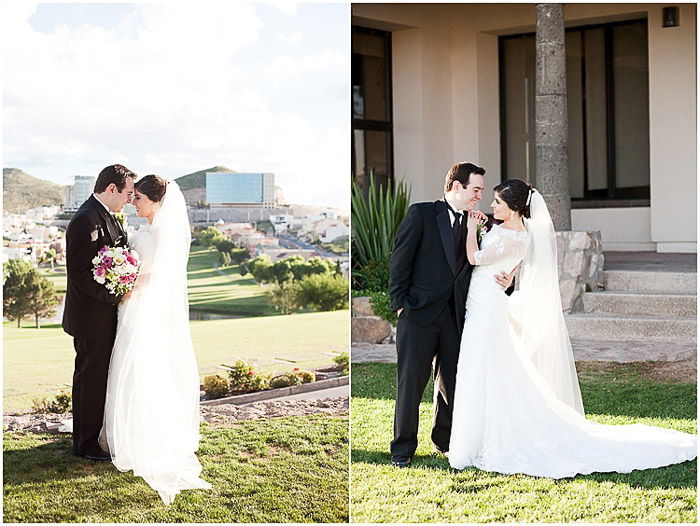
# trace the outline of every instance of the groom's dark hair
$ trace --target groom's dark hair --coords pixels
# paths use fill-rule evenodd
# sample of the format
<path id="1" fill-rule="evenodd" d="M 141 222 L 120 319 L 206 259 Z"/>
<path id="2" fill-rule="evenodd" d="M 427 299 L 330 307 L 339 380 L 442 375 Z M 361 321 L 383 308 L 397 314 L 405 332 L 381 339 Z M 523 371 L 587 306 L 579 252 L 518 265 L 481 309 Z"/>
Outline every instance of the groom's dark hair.
<path id="1" fill-rule="evenodd" d="M 465 186 L 469 184 L 470 174 L 475 173 L 481 175 L 485 175 L 485 169 L 468 162 L 459 162 L 452 166 L 446 175 L 444 189 L 445 193 L 449 192 L 452 188 L 455 181 L 459 182 Z"/>
<path id="2" fill-rule="evenodd" d="M 114 183 L 120 193 L 123 190 L 126 184 L 126 179 L 129 178 L 136 179 L 137 175 L 122 165 L 116 164 L 105 167 L 98 176 L 94 188 L 94 192 L 99 194 L 105 191 L 110 184 Z"/>

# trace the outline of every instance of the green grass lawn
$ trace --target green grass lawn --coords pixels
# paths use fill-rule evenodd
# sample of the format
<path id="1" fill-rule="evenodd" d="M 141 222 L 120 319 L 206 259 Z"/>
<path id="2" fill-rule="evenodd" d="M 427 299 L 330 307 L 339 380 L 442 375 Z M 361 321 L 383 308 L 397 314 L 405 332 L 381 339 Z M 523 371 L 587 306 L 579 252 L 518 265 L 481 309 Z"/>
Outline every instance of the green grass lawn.
<path id="1" fill-rule="evenodd" d="M 141 479 L 130 473 L 121 473 L 110 463 L 91 462 L 72 456 L 69 436 L 42 434 L 5 433 L 3 471 L 4 481 L 3 522 L 139 522 L 229 523 L 234 522 L 348 522 L 348 463 L 347 418 L 328 416 L 308 416 L 245 422 L 227 428 L 202 425 L 203 437 L 198 455 L 203 467 L 202 477 L 213 484 L 212 490 L 192 490 L 181 493 L 169 507 L 162 504 L 157 494 Z"/>
<path id="2" fill-rule="evenodd" d="M 393 409 L 395 392 L 395 364 L 353 364 L 352 371 L 351 431 L 352 435 L 351 512 L 353 522 L 693 522 L 697 519 L 696 500 L 697 461 L 668 467 L 621 474 L 605 473 L 558 480 L 520 475 L 509 476 L 469 469 L 460 472 L 450 469 L 446 457 L 433 454 L 429 436 L 432 414 L 432 384 L 426 390 L 420 410 L 419 446 L 411 468 L 398 470 L 390 466 L 389 444 L 392 438 Z M 696 384 L 646 380 L 639 375 L 637 366 L 631 364 L 612 372 L 589 372 L 581 376 L 581 388 L 588 418 L 599 422 L 620 424 L 638 422 L 696 433 Z"/>
<path id="3" fill-rule="evenodd" d="M 258 364 L 264 372 L 283 372 L 295 367 L 310 368 L 333 364 L 331 353 L 347 351 L 349 339 L 348 310 L 340 311 L 279 316 L 201 321 L 191 321 L 190 326 L 201 377 L 210 374 L 226 374 L 216 367 L 222 363 L 230 363 L 238 358 Z M 29 320 L 20 328 L 13 322 L 4 322 L 4 411 L 13 411 L 31 408 L 32 400 L 40 396 L 50 396 L 59 388 L 72 383 L 74 352 L 71 337 L 64 333 L 58 324 L 47 325 L 38 330 L 31 327 Z M 294 364 L 279 363 L 275 359 L 288 360 Z"/>
<path id="4" fill-rule="evenodd" d="M 235 316 L 267 316 L 275 314 L 274 310 L 270 307 L 265 297 L 265 287 L 258 285 L 249 275 L 247 279 L 240 275 L 237 265 L 223 267 L 219 269 L 224 275 L 213 268 L 218 260 L 218 253 L 215 249 L 211 249 L 195 246 L 191 250 L 188 265 L 188 293 L 191 310 L 230 315 Z"/>
<path id="5" fill-rule="evenodd" d="M 224 276 L 213 268 L 218 263 L 218 252 L 214 249 L 192 246 L 188 263 L 188 292 L 191 310 L 237 316 L 264 316 L 277 314 L 268 304 L 265 297 L 265 287 L 258 285 L 249 275 L 247 279 L 240 275 L 238 265 L 225 266 L 220 269 Z M 66 294 L 66 272 L 65 265 L 57 265 L 53 271 L 48 267 L 41 267 L 41 272 L 54 284 L 57 294 Z"/>

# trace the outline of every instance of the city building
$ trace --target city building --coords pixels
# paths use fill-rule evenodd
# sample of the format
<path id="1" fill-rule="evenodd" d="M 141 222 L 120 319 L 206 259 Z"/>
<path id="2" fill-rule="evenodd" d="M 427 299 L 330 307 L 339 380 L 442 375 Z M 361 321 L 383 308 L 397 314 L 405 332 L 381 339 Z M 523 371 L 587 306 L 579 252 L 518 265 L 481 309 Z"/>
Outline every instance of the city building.
<path id="1" fill-rule="evenodd" d="M 75 211 L 91 196 L 94 190 L 94 186 L 96 181 L 96 177 L 90 176 L 76 175 L 74 178 L 74 184 L 67 186 L 66 204 L 64 207 L 64 211 Z"/>
<path id="2" fill-rule="evenodd" d="M 213 207 L 221 206 L 226 207 L 252 207 L 271 208 L 275 206 L 275 197 L 274 174 L 270 173 L 247 173 L 225 172 L 206 172 L 206 181 L 205 199 L 207 204 Z"/>
<path id="3" fill-rule="evenodd" d="M 441 198 L 444 175 L 453 163 L 467 160 L 486 168 L 486 189 L 480 208 L 486 212 L 493 195 L 490 189 L 504 179 L 515 177 L 535 183 L 534 101 L 536 4 L 352 4 L 352 175 L 361 187 L 367 188 L 370 173 L 381 182 L 396 179 L 409 183 L 413 202 Z M 696 252 L 697 139 L 696 134 L 696 4 L 582 3 L 564 5 L 567 62 L 569 186 L 572 200 L 572 229 L 601 232 L 604 250 Z"/>

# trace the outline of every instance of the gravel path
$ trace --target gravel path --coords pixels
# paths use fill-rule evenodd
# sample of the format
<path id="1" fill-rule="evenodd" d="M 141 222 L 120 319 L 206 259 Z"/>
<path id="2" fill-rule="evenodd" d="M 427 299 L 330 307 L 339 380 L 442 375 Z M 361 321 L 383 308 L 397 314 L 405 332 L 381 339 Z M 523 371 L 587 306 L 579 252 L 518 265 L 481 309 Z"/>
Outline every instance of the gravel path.
<path id="1" fill-rule="evenodd" d="M 294 400 L 262 401 L 240 406 L 225 404 L 214 406 L 200 406 L 200 413 L 203 419 L 215 427 L 230 426 L 242 421 L 291 416 L 302 416 L 316 414 L 345 415 L 349 413 L 349 397 L 336 397 L 305 400 Z M 48 414 L 25 413 L 21 414 L 8 414 L 3 416 L 3 431 L 44 432 L 56 432 L 57 425 L 71 417 L 70 413 L 62 414 Z"/>

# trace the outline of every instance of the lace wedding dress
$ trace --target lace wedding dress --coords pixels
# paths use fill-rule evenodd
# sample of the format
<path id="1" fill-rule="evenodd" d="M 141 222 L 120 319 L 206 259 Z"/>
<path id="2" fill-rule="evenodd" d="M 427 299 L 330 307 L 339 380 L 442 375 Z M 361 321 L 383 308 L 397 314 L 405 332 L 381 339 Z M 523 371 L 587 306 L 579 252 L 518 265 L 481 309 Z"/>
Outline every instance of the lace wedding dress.
<path id="1" fill-rule="evenodd" d="M 210 484 L 199 477 L 202 468 L 195 454 L 199 443 L 199 374 L 190 336 L 186 287 L 186 270 L 190 241 L 190 232 L 184 199 L 176 183 L 170 182 L 152 225 L 145 225 L 129 238 L 130 244 L 139 254 L 142 266 L 132 297 L 119 306 L 117 332 L 109 370 L 103 431 L 114 465 L 121 471 L 132 470 L 158 492 L 164 503 L 169 504 L 182 489 L 211 488 Z"/>
<path id="2" fill-rule="evenodd" d="M 544 199 L 535 191 L 532 198 L 532 220 L 525 220 L 528 232 L 519 232 L 496 226 L 483 237 L 481 248 L 475 255 L 477 266 L 473 271 L 467 299 L 465 322 L 458 366 L 449 459 L 450 466 L 460 469 L 470 466 L 493 472 L 560 478 L 595 472 L 627 472 L 679 463 L 696 458 L 696 435 L 641 424 L 623 425 L 601 425 L 585 418 L 569 340 L 562 314 L 558 285 L 554 233 Z M 510 271 L 522 260 L 520 289 L 508 298 L 492 277 L 501 271 Z"/>

